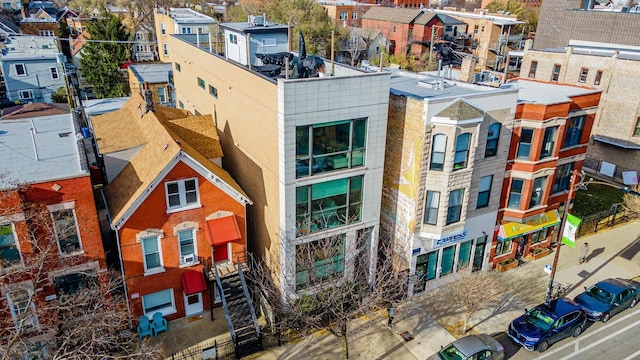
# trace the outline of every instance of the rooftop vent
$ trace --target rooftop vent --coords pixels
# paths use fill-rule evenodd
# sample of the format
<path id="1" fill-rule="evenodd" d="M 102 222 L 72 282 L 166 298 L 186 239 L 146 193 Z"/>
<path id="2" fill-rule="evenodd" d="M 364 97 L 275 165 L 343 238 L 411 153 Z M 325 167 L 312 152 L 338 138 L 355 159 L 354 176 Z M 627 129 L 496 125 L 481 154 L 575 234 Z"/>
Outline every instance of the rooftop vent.
<path id="1" fill-rule="evenodd" d="M 266 22 L 266 14 L 262 14 L 264 15 L 249 15 L 248 20 L 249 26 L 253 27 L 258 26 L 265 26 Z"/>

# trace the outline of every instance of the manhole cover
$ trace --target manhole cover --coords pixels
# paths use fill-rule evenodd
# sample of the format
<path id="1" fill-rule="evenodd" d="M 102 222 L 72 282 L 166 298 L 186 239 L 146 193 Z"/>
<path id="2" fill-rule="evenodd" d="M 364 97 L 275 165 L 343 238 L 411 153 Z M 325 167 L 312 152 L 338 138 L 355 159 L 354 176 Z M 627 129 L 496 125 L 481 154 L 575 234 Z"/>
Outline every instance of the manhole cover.
<path id="1" fill-rule="evenodd" d="M 414 337 L 407 331 L 405 331 L 400 334 L 402 338 L 406 341 L 409 341 L 414 339 Z"/>

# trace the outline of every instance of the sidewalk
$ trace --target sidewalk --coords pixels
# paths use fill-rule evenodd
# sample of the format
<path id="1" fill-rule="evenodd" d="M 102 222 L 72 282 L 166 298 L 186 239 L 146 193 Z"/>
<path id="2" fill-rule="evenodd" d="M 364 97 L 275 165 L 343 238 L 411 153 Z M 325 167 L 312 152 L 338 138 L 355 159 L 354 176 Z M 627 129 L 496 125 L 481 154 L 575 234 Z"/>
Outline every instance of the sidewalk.
<path id="1" fill-rule="evenodd" d="M 443 326 L 454 324 L 464 319 L 462 313 L 451 308 L 450 302 L 439 296 L 436 288 L 401 303 L 396 313 L 393 330 L 386 327 L 386 314 L 379 314 L 375 318 L 354 320 L 349 325 L 349 358 L 366 359 L 424 359 L 455 339 Z M 556 282 L 573 284 L 567 296 L 571 298 L 581 292 L 584 286 L 589 286 L 605 278 L 614 277 L 630 278 L 640 275 L 640 220 L 578 239 L 576 249 L 562 245 L 555 277 Z M 528 308 L 544 302 L 549 278 L 543 269 L 545 264 L 552 265 L 555 254 L 553 251 L 549 256 L 529 262 L 515 269 L 504 272 L 490 271 L 489 276 L 495 276 L 505 287 L 505 292 L 496 304 L 475 314 L 470 322 L 474 332 L 492 334 L 506 331 L 508 324 Z M 339 340 L 327 332 L 319 332 L 300 342 L 268 350 L 250 357 L 252 359 L 342 359 L 342 346 Z M 578 265 L 580 246 L 585 241 L 589 242 L 591 251 L 588 263 Z M 405 330 L 414 338 L 406 342 L 401 335 Z"/>

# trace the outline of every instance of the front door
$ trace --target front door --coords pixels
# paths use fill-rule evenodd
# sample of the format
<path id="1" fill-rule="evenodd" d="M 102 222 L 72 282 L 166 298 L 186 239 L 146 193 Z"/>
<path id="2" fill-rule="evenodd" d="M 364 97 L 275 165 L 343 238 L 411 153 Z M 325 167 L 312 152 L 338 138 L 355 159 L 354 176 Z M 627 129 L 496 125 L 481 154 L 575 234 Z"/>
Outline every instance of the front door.
<path id="1" fill-rule="evenodd" d="M 475 249 L 474 254 L 472 271 L 477 271 L 482 270 L 486 244 L 486 237 L 484 237 L 477 240 Z"/>
<path id="2" fill-rule="evenodd" d="M 201 313 L 203 312 L 203 308 L 202 293 L 200 292 L 190 295 L 184 295 L 185 312 L 185 316 L 189 316 Z"/>
<path id="3" fill-rule="evenodd" d="M 228 243 L 226 244 L 218 245 L 214 246 L 213 257 L 214 255 L 214 262 L 216 263 L 225 261 L 229 260 L 229 249 L 227 248 L 231 245 Z"/>

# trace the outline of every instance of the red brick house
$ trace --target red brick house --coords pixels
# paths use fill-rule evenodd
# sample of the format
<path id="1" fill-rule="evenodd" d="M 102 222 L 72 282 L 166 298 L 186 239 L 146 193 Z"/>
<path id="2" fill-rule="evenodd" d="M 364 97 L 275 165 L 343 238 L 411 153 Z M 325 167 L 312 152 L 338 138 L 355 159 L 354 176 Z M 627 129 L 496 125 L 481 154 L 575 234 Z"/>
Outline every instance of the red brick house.
<path id="1" fill-rule="evenodd" d="M 536 247 L 547 246 L 557 239 L 561 213 L 560 209 L 567 201 L 572 170 L 580 171 L 583 165 L 591 131 L 600 100 L 600 90 L 574 86 L 562 85 L 520 79 L 515 83 L 519 90 L 519 101 L 516 108 L 515 118 L 502 192 L 500 208 L 498 212 L 495 238 L 489 260 L 495 264 L 508 259 L 524 257 L 530 254 Z"/>
<path id="2" fill-rule="evenodd" d="M 134 94 L 128 102 L 119 110 L 92 118 L 92 124 L 108 182 L 104 189 L 110 214 L 111 226 L 115 230 L 123 268 L 127 293 L 133 318 L 160 312 L 170 320 L 201 314 L 214 306 L 219 295 L 214 274 L 244 262 L 247 242 L 246 225 L 246 205 L 251 203 L 245 193 L 221 166 L 222 152 L 214 123 L 211 115 L 195 116 L 183 110 L 158 106 L 153 109 L 146 108 L 144 98 L 139 94 Z"/>
<path id="3" fill-rule="evenodd" d="M 376 30 L 381 32 L 389 41 L 389 54 L 394 55 L 411 55 L 418 57 L 429 53 L 429 45 L 432 39 L 432 29 L 434 42 L 438 38 L 442 37 L 444 27 L 442 22 L 436 14 L 418 9 L 379 7 L 374 7 L 367 11 L 362 18 L 362 28 L 370 30 Z"/>
<path id="4" fill-rule="evenodd" d="M 46 349 L 56 317 L 52 316 L 50 302 L 63 293 L 73 295 L 90 282 L 102 286 L 108 282 L 107 268 L 89 170 L 82 142 L 76 135 L 79 129 L 70 113 L 53 109 L 47 114 L 42 104 L 31 104 L 39 109 L 39 116 L 23 117 L 29 111 L 17 112 L 0 120 L 0 161 L 3 165 L 0 174 L 0 351 L 24 358 L 46 354 Z M 13 344 L 5 340 L 17 334 L 23 341 Z"/>

